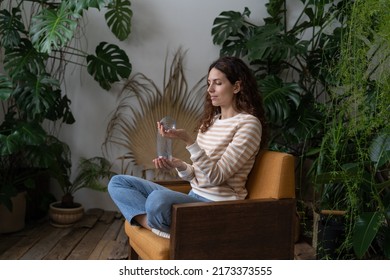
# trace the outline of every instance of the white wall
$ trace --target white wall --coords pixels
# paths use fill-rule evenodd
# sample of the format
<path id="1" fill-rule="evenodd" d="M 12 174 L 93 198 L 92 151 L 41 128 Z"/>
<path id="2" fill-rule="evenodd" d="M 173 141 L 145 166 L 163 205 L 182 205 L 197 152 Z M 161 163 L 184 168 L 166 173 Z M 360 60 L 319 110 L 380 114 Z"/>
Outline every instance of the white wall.
<path id="1" fill-rule="evenodd" d="M 152 79 L 158 85 L 162 85 L 164 62 L 167 50 L 172 54 L 180 46 L 188 50 L 186 58 L 186 75 L 190 88 L 206 73 L 210 63 L 218 57 L 219 47 L 212 44 L 211 32 L 213 21 L 222 11 L 233 10 L 242 12 L 246 6 L 252 11 L 251 18 L 259 24 L 266 15 L 265 0 L 131 0 L 133 13 L 132 26 L 132 32 L 128 40 L 119 43 L 110 33 L 106 26 L 101 14 L 89 13 L 87 30 L 89 51 L 93 53 L 97 43 L 103 40 L 116 43 L 127 52 L 133 67 L 133 73 L 140 72 Z M 61 132 L 61 138 L 71 146 L 74 167 L 80 157 L 90 157 L 102 155 L 101 150 L 109 115 L 115 109 L 117 88 L 106 92 L 84 71 L 72 71 L 68 76 L 66 82 L 67 93 L 72 103 L 71 107 L 77 122 L 70 126 L 64 126 Z M 117 209 L 107 193 L 100 193 L 89 190 L 81 190 L 76 193 L 76 200 L 82 203 L 86 208 L 100 208 L 111 210 Z M 58 195 L 58 190 L 54 187 L 54 193 Z"/>

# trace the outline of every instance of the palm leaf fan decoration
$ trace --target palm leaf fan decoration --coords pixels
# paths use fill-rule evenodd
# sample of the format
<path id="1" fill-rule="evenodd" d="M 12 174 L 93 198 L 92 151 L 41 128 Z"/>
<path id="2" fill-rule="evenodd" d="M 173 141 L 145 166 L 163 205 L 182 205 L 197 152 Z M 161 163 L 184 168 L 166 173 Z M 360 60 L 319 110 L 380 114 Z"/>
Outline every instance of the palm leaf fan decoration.
<path id="1" fill-rule="evenodd" d="M 196 131 L 200 116 L 203 110 L 204 96 L 206 89 L 205 77 L 201 78 L 190 91 L 188 86 L 184 71 L 183 62 L 185 54 L 180 49 L 175 53 L 170 67 L 167 66 L 168 55 L 166 56 L 163 83 L 163 90 L 160 90 L 156 84 L 142 73 L 138 73 L 132 76 L 126 83 L 120 96 L 119 105 L 113 113 L 107 128 L 106 137 L 104 144 L 106 152 L 115 147 L 120 154 L 116 159 L 120 161 L 121 173 L 131 173 L 130 168 L 135 166 L 140 167 L 143 171 L 147 170 L 154 169 L 154 165 L 152 161 L 156 156 L 156 150 L 157 122 L 166 116 L 170 116 L 176 120 L 176 126 L 179 128 L 184 128 L 195 137 Z M 173 141 L 173 156 L 189 162 L 189 153 L 185 148 L 185 144 L 180 141 Z M 162 175 L 157 173 L 157 176 Z"/>

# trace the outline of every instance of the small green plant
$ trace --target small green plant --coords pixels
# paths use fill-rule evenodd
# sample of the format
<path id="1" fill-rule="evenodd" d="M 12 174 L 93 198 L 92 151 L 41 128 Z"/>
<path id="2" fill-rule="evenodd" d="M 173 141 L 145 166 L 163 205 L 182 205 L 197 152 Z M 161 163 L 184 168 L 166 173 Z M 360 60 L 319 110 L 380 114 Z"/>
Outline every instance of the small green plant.
<path id="1" fill-rule="evenodd" d="M 71 208 L 75 207 L 74 194 L 79 190 L 83 188 L 87 188 L 99 191 L 107 191 L 107 182 L 104 181 L 110 179 L 116 173 L 111 170 L 112 165 L 105 157 L 80 158 L 75 179 L 71 181 L 70 177 L 71 177 L 70 151 L 67 146 L 57 150 L 61 153 L 58 156 L 58 163 L 51 166 L 50 170 L 60 187 L 62 192 L 61 202 L 60 207 L 65 208 Z"/>

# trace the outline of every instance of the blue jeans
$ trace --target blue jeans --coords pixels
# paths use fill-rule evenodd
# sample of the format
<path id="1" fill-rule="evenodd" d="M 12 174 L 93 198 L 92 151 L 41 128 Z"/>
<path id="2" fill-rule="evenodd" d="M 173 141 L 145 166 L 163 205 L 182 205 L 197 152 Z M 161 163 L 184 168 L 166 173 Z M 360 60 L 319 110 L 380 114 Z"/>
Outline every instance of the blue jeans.
<path id="1" fill-rule="evenodd" d="M 150 227 L 166 232 L 170 232 L 171 218 L 171 208 L 173 204 L 197 202 L 207 202 L 211 201 L 198 195 L 197 195 L 191 191 L 189 194 L 173 191 L 153 182 L 138 177 L 127 175 L 114 175 L 111 179 L 108 185 L 108 191 L 112 199 L 126 219 L 132 224 L 134 224 L 133 217 L 142 214 L 147 214 L 147 222 Z"/>

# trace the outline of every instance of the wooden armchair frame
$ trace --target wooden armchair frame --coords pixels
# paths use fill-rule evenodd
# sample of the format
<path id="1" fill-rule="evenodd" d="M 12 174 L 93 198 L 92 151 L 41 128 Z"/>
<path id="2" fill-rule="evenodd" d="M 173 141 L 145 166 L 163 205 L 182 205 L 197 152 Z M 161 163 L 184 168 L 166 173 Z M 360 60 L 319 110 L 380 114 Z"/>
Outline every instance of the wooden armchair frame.
<path id="1" fill-rule="evenodd" d="M 294 166 L 294 158 L 290 155 L 278 152 L 262 151 L 257 160 L 248 179 L 247 187 L 249 192 L 248 199 L 237 201 L 211 202 L 204 202 L 172 205 L 171 239 L 166 239 L 157 236 L 143 228 L 131 225 L 126 221 L 125 229 L 129 237 L 130 249 L 130 259 L 219 259 L 293 259 L 294 255 L 295 201 Z M 189 189 L 184 185 L 174 185 L 174 190 Z M 276 189 L 270 191 L 267 187 Z"/>

